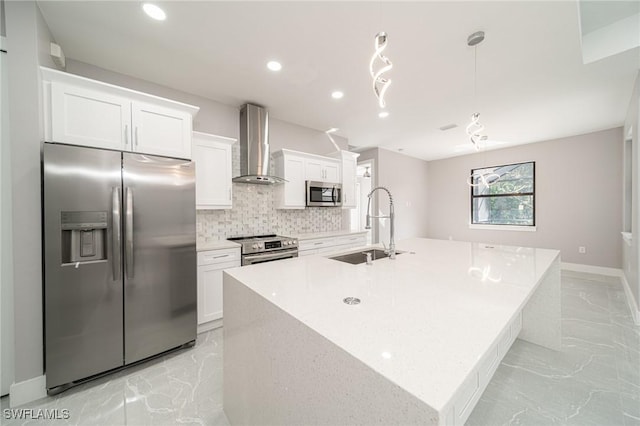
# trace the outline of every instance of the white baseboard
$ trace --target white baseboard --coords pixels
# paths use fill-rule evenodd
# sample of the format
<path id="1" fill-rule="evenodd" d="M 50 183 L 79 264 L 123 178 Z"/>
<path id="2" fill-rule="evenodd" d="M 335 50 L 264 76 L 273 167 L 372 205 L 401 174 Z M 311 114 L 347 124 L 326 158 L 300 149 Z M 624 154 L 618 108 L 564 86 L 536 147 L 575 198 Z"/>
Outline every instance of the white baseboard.
<path id="1" fill-rule="evenodd" d="M 13 383 L 10 387 L 9 403 L 11 408 L 19 406 L 45 397 L 47 396 L 46 389 L 46 375 L 42 375 L 17 383 Z"/>
<path id="2" fill-rule="evenodd" d="M 622 269 L 606 267 L 596 266 L 581 264 L 561 262 L 561 269 L 570 271 L 590 273 L 608 276 L 621 277 L 624 275 Z"/>
<path id="3" fill-rule="evenodd" d="M 629 307 L 633 318 L 634 323 L 640 327 L 640 311 L 634 300 L 629 284 L 626 278 L 623 273 L 621 280 L 624 288 L 627 301 Z"/>
<path id="4" fill-rule="evenodd" d="M 210 331 L 214 329 L 219 328 L 223 326 L 223 319 L 220 319 L 216 320 L 210 321 L 206 323 L 200 324 L 197 327 L 197 334 L 199 334 Z"/>

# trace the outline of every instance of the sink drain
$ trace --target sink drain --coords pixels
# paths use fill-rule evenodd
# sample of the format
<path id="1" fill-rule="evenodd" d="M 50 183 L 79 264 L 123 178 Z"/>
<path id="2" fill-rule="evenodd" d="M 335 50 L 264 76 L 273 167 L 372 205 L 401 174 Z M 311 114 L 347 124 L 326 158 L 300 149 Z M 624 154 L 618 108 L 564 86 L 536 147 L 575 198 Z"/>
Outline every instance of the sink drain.
<path id="1" fill-rule="evenodd" d="M 353 297 L 346 297 L 348 298 L 344 298 L 343 301 L 345 304 L 352 305 L 356 305 L 361 303 L 361 301 L 359 298 Z"/>

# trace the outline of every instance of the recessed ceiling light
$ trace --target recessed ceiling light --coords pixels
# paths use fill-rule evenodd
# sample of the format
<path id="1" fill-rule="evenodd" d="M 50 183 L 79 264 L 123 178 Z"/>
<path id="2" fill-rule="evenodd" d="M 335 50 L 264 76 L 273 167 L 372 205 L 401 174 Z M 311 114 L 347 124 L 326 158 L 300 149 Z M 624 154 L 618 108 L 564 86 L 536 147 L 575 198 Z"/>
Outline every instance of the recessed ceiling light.
<path id="1" fill-rule="evenodd" d="M 276 61 L 269 61 L 267 64 L 267 68 L 272 71 L 280 71 L 282 68 L 282 64 Z"/>
<path id="2" fill-rule="evenodd" d="M 331 93 L 331 97 L 335 99 L 339 99 L 343 98 L 344 94 L 342 91 L 335 91 Z"/>
<path id="3" fill-rule="evenodd" d="M 387 111 L 383 111 L 378 114 L 379 118 L 385 118 L 389 116 L 389 112 Z"/>
<path id="4" fill-rule="evenodd" d="M 161 8 L 154 4 L 148 3 L 143 3 L 142 7 L 145 13 L 150 17 L 156 20 L 162 21 L 166 19 L 166 14 Z"/>

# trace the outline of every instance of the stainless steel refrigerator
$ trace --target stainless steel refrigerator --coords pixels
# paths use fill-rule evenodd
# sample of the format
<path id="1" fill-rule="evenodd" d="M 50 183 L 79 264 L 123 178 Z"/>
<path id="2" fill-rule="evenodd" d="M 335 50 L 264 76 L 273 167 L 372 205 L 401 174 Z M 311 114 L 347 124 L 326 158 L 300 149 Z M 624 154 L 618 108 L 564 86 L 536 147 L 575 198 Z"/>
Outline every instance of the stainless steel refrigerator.
<path id="1" fill-rule="evenodd" d="M 47 390 L 53 394 L 85 379 L 194 342 L 196 337 L 195 167 L 191 161 L 140 154 L 49 143 L 43 143 L 43 184 L 45 363 Z"/>

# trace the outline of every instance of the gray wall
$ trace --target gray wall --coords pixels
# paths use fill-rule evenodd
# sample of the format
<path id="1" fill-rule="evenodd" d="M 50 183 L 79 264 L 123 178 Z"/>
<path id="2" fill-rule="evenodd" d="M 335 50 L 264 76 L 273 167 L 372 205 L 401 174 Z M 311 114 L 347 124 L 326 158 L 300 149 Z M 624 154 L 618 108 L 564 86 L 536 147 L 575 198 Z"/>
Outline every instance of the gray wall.
<path id="1" fill-rule="evenodd" d="M 42 115 L 41 84 L 38 67 L 41 63 L 51 65 L 40 49 L 46 46 L 47 52 L 51 36 L 36 4 L 30 1 L 10 1 L 5 4 L 7 30 L 9 96 L 11 169 L 12 190 L 13 250 L 14 336 L 15 364 L 15 381 L 19 382 L 41 375 L 43 371 L 42 302 L 40 204 L 40 143 L 42 139 Z"/>
<path id="2" fill-rule="evenodd" d="M 636 310 L 640 310 L 640 283 L 638 269 L 640 258 L 640 245 L 638 236 L 640 223 L 640 215 L 638 195 L 640 192 L 640 177 L 638 167 L 640 163 L 640 78 L 640 73 L 639 71 L 635 84 L 624 126 L 624 133 L 625 139 L 628 139 L 629 133 L 631 133 L 632 145 L 632 167 L 631 180 L 632 184 L 631 201 L 631 230 L 633 237 L 630 244 L 622 242 L 624 257 L 622 266 L 624 271 L 625 277 L 635 300 Z"/>
<path id="3" fill-rule="evenodd" d="M 319 131 L 271 118 L 270 121 L 270 143 L 272 152 L 285 148 L 320 155 L 327 155 L 336 152 L 335 148 L 327 136 L 323 131 Z M 347 139 L 341 137 L 333 134 L 332 137 L 341 149 L 346 150 L 348 146 Z"/>
<path id="4" fill-rule="evenodd" d="M 373 160 L 372 186 L 386 186 L 393 195 L 396 218 L 395 223 L 395 237 L 396 241 L 406 238 L 415 237 L 426 237 L 428 233 L 427 222 L 428 206 L 427 201 L 428 165 L 426 161 L 383 149 L 375 148 L 361 152 L 357 162 Z M 372 222 L 373 228 L 372 237 L 373 241 L 383 241 L 388 244 L 389 238 L 389 221 L 377 219 Z M 383 192 L 377 191 L 372 204 L 374 214 L 388 215 L 389 210 L 388 196 Z"/>
<path id="5" fill-rule="evenodd" d="M 1 303 L 0 310 L 0 372 L 0 395 L 7 394 L 14 378 L 13 343 L 14 339 L 13 300 L 12 214 L 11 207 L 11 147 L 9 141 L 9 117 L 8 76 L 7 53 L 1 51 L 0 56 L 0 116 L 1 122 L 0 127 L 1 131 L 0 136 L 0 299 Z M 0 37 L 4 38 L 4 2 L 0 0 Z"/>
<path id="6" fill-rule="evenodd" d="M 423 160 L 411 157 L 395 152 L 379 148 L 378 159 L 377 181 L 379 185 L 387 187 L 393 195 L 396 216 L 395 225 L 395 236 L 397 240 L 413 237 L 426 237 L 428 233 L 428 209 L 427 196 L 429 184 L 428 171 L 428 163 Z M 388 201 L 386 196 L 380 193 L 378 209 L 384 214 L 388 214 Z M 381 237 L 386 240 L 388 234 L 382 230 Z"/>
<path id="7" fill-rule="evenodd" d="M 430 162 L 428 173 L 429 190 L 428 195 L 428 234 L 430 238 L 463 240 L 559 249 L 564 262 L 616 268 L 622 267 L 620 238 L 622 229 L 622 128 L 616 128 L 588 134 Z M 469 229 L 470 193 L 466 180 L 472 168 L 521 162 L 536 161 L 536 232 L 528 232 Z M 578 254 L 578 246 L 586 246 L 587 254 Z"/>
<path id="8" fill-rule="evenodd" d="M 6 28 L 5 9 L 5 2 L 4 0 L 0 0 L 0 36 L 6 36 Z"/>

